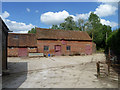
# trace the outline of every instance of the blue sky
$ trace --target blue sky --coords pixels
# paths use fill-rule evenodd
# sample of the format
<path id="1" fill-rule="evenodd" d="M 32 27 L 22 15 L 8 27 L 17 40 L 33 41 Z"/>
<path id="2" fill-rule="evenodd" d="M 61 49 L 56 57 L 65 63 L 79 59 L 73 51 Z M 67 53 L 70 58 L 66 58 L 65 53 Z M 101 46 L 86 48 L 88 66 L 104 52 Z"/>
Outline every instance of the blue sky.
<path id="1" fill-rule="evenodd" d="M 74 17 L 74 20 L 78 21 L 76 20 L 79 18 L 81 18 L 86 20 L 89 16 L 91 11 L 95 12 L 101 19 L 101 23 L 108 25 L 112 25 L 110 26 L 114 28 L 113 29 L 117 28 L 118 18 L 118 8 L 116 2 L 115 4 L 113 3 L 93 2 L 3 2 L 2 5 L 2 12 L 1 16 L 2 16 L 5 22 L 11 30 L 15 32 L 19 32 L 23 33 L 27 32 L 27 31 L 35 26 L 42 28 L 48 28 L 53 24 L 58 24 L 64 21 L 64 17 L 65 18 L 70 15 Z"/>

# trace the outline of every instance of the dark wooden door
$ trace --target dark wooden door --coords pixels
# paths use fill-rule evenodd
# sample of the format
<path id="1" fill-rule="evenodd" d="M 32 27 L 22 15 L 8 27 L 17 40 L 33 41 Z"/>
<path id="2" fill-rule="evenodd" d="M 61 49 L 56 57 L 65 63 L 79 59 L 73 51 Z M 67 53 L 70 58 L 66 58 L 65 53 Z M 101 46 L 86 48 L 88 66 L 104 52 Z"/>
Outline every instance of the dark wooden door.
<path id="1" fill-rule="evenodd" d="M 18 56 L 22 57 L 26 57 L 28 54 L 27 48 L 19 48 L 18 52 Z"/>
<path id="2" fill-rule="evenodd" d="M 86 45 L 86 49 L 85 50 L 87 51 L 85 51 L 87 55 L 93 54 L 92 53 L 92 51 L 90 45 Z"/>
<path id="3" fill-rule="evenodd" d="M 55 45 L 55 55 L 59 56 L 60 54 L 61 56 L 61 45 Z"/>

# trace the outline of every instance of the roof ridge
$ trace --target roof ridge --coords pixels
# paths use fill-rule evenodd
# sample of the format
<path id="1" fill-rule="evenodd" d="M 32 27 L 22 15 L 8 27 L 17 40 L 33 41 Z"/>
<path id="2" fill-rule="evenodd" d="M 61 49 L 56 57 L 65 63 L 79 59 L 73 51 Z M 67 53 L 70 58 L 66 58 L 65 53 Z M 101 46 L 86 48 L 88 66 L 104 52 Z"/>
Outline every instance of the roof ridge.
<path id="1" fill-rule="evenodd" d="M 56 29 L 58 30 L 52 29 L 47 29 L 37 28 L 37 33 L 36 31 L 37 39 L 62 39 L 62 38 L 74 40 L 76 39 L 77 40 L 93 40 L 91 38 L 86 31 L 82 31 L 70 30 L 60 30 Z"/>
<path id="2" fill-rule="evenodd" d="M 73 32 L 71 31 L 78 32 L 87 32 L 85 31 L 74 30 L 70 30 L 58 29 L 52 29 L 40 28 L 35 28 L 38 30 L 55 30 L 53 31 L 57 30 L 66 31 L 70 31 Z"/>
<path id="3" fill-rule="evenodd" d="M 7 34 L 11 34 L 16 35 L 14 34 L 19 35 L 31 35 L 29 34 L 35 35 L 35 33 L 9 33 Z"/>

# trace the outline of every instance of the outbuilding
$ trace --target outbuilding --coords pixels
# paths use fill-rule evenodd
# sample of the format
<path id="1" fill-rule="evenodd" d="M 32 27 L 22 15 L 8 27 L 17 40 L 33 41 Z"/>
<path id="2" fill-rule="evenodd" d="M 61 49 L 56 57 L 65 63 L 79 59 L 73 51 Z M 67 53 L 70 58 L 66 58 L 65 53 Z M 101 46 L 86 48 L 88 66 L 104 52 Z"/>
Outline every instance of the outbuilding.
<path id="1" fill-rule="evenodd" d="M 37 44 L 36 35 L 34 34 L 29 34 L 15 33 L 9 33 L 8 36 L 8 56 L 20 57 L 24 57 L 28 56 L 29 53 L 33 53 L 37 52 Z"/>
<path id="2" fill-rule="evenodd" d="M 1 18 L 0 16 L 0 60 L 3 62 L 1 64 L 3 65 L 0 65 L 1 66 L 3 67 L 1 67 L 3 71 L 6 70 L 7 70 L 7 42 L 8 38 L 7 40 L 8 36 L 8 32 L 10 32 L 10 31 L 4 22 Z"/>
<path id="3" fill-rule="evenodd" d="M 92 47 L 93 45 L 91 37 L 89 36 L 87 32 L 83 31 L 67 30 L 56 30 L 50 29 L 36 28 L 36 32 L 37 44 L 38 52 L 40 53 L 44 53 L 46 55 L 73 55 L 81 55 L 83 54 L 88 55 L 92 54 Z"/>
<path id="4" fill-rule="evenodd" d="M 36 55 L 41 56 L 39 55 L 51 56 L 56 55 L 54 56 L 67 55 L 90 55 L 96 50 L 93 50 L 95 47 L 94 43 L 93 43 L 91 38 L 88 34 L 88 33 L 84 31 L 66 30 L 56 30 L 52 29 L 36 28 L 36 34 L 29 34 L 13 33 L 9 33 L 8 38 L 8 56 L 17 56 L 22 57 L 20 56 Z M 94 48 L 93 47 L 94 45 Z"/>

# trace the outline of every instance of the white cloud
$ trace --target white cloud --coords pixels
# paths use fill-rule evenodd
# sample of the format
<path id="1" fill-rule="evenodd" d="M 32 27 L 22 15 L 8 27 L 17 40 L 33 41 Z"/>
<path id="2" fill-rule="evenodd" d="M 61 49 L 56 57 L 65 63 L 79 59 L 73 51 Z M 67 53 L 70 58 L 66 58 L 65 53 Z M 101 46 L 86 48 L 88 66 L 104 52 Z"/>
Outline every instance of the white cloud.
<path id="1" fill-rule="evenodd" d="M 9 29 L 10 30 L 14 32 L 25 33 L 27 33 L 28 30 L 32 30 L 30 29 L 35 27 L 35 26 L 31 24 L 28 24 L 28 25 L 22 22 L 10 21 L 12 20 L 7 19 L 10 15 L 6 10 L 4 13 L 3 12 L 1 16 L 4 21 L 8 27 Z"/>
<path id="2" fill-rule="evenodd" d="M 75 21 L 77 21 L 79 18 L 84 19 L 88 19 L 89 16 L 91 12 L 90 13 L 82 14 L 76 14 L 76 16 L 72 15 L 70 15 L 67 11 L 63 10 L 64 11 L 54 12 L 47 12 L 41 15 L 40 20 L 41 18 L 41 22 L 42 22 L 49 25 L 55 24 L 59 24 L 64 22 L 64 19 L 68 17 L 68 16 L 72 16 Z"/>
<path id="3" fill-rule="evenodd" d="M 26 8 L 27 12 L 30 12 L 30 9 L 28 8 Z"/>
<path id="4" fill-rule="evenodd" d="M 72 16 L 75 21 L 76 21 L 80 18 L 85 20 L 88 19 L 89 15 L 90 17 L 91 12 L 87 13 L 83 14 L 85 13 L 81 14 L 76 14 L 76 16 L 72 15 L 70 15 L 67 11 L 63 10 L 65 11 L 60 12 L 62 11 L 58 12 L 53 13 L 55 12 L 47 12 L 41 15 L 41 21 L 46 24 L 50 25 L 55 24 L 59 24 L 64 22 L 64 19 L 68 17 L 68 16 Z M 110 22 L 109 20 L 101 19 L 101 23 L 104 25 L 105 23 L 105 25 L 109 25 L 113 28 L 117 26 L 118 24 L 115 22 Z"/>
<path id="5" fill-rule="evenodd" d="M 117 24 L 119 23 L 114 22 L 110 22 L 109 20 L 101 19 L 100 22 L 104 25 L 109 25 L 113 28 L 119 25 Z"/>
<path id="6" fill-rule="evenodd" d="M 117 8 L 118 8 L 118 3 L 120 0 L 99 0 L 97 1 L 103 3 L 101 4 L 106 4 L 111 5 Z"/>
<path id="7" fill-rule="evenodd" d="M 63 10 L 65 11 L 55 12 L 47 12 L 41 15 L 41 21 L 46 24 L 50 25 L 55 24 L 59 24 L 65 21 L 64 20 L 64 19 L 69 16 L 72 16 L 76 22 L 79 18 L 80 18 L 85 20 L 89 18 L 87 17 L 89 17 L 91 12 L 93 12 L 99 16 L 100 17 L 104 17 L 113 15 L 117 14 L 116 13 L 117 8 L 118 10 L 117 3 L 114 2 L 117 1 L 116 2 L 120 0 L 115 0 L 115 1 L 113 0 L 108 1 L 110 0 L 108 0 L 102 1 L 104 0 L 98 0 L 98 2 L 102 2 L 103 3 L 94 10 L 96 11 L 90 11 L 89 13 L 85 13 L 73 15 L 70 15 L 67 11 Z M 109 2 L 111 1 L 112 3 Z"/>
<path id="8" fill-rule="evenodd" d="M 26 31 L 25 31 L 13 32 L 16 33 L 28 33 L 27 29 Z M 10 33 L 12 33 L 11 31 Z"/>
<path id="9" fill-rule="evenodd" d="M 0 15 L 1 17 L 5 19 L 6 18 L 10 16 L 10 15 L 7 11 L 3 11 L 5 12 L 1 14 L 3 15 Z"/>
<path id="10" fill-rule="evenodd" d="M 94 10 L 96 11 L 93 11 L 93 12 L 99 16 L 100 17 L 104 17 L 108 16 L 115 15 L 116 11 L 118 9 L 117 5 L 118 7 L 117 3 L 118 5 L 117 1 L 119 0 L 114 0 L 117 2 L 115 2 L 112 0 L 111 1 L 110 3 L 108 0 L 104 1 L 102 0 L 98 0 L 102 2 L 103 3 Z M 89 16 L 92 11 L 90 11 L 89 13 L 81 14 L 76 15 L 76 16 L 81 18 L 84 19 L 88 19 Z M 112 1 L 113 1 L 113 2 L 112 3 Z"/>
<path id="11" fill-rule="evenodd" d="M 80 18 L 85 20 L 88 19 L 89 15 L 90 17 L 91 12 L 84 14 L 77 14 L 76 17 L 77 20 Z"/>
<path id="12" fill-rule="evenodd" d="M 40 12 L 38 11 L 40 10 L 35 10 L 36 13 Z"/>
<path id="13" fill-rule="evenodd" d="M 69 16 L 69 13 L 67 11 L 63 10 L 64 11 L 54 12 L 56 13 L 52 12 L 47 12 L 43 14 L 42 14 L 40 18 L 43 23 L 50 25 L 55 24 L 59 24 L 65 21 L 63 20 Z"/>
<path id="14" fill-rule="evenodd" d="M 31 28 L 36 27 L 34 25 L 30 24 L 26 25 L 25 23 L 20 22 L 12 21 L 8 19 L 5 19 L 5 22 L 10 30 L 13 31 L 17 32 L 22 31 L 30 30 Z"/>
<path id="15" fill-rule="evenodd" d="M 119 2 L 120 0 L 98 0 L 98 2 L 104 2 L 102 3 L 113 2 Z"/>
<path id="16" fill-rule="evenodd" d="M 100 7 L 99 5 L 97 9 L 96 7 L 96 11 L 94 13 L 98 15 L 100 17 L 104 17 L 112 15 L 115 15 L 115 13 L 117 9 L 116 7 L 108 4 L 101 4 Z"/>

